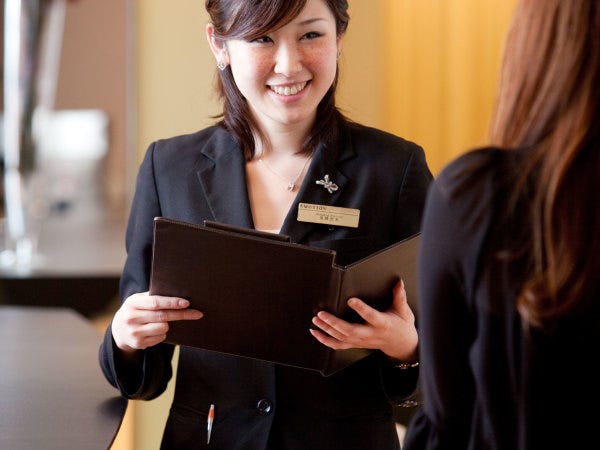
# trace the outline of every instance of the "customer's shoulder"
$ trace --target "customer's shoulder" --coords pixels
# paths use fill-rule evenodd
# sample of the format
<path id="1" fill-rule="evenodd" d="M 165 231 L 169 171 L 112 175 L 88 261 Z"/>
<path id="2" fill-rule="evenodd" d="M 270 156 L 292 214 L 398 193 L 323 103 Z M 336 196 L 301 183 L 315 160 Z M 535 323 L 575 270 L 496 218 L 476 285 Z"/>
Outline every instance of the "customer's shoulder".
<path id="1" fill-rule="evenodd" d="M 473 196 L 478 198 L 494 196 L 497 190 L 506 185 L 507 180 L 512 179 L 515 171 L 515 151 L 493 147 L 481 147 L 466 152 L 454 159 L 443 168 L 435 180 L 435 185 L 439 191 L 449 198 L 455 198 L 465 196 Z"/>
<path id="2" fill-rule="evenodd" d="M 460 183 L 465 179 L 480 176 L 484 177 L 489 175 L 490 171 L 497 169 L 499 164 L 503 164 L 508 161 L 509 151 L 495 147 L 482 147 L 467 151 L 454 159 L 442 168 L 438 177 L 439 180 L 449 184 Z"/>

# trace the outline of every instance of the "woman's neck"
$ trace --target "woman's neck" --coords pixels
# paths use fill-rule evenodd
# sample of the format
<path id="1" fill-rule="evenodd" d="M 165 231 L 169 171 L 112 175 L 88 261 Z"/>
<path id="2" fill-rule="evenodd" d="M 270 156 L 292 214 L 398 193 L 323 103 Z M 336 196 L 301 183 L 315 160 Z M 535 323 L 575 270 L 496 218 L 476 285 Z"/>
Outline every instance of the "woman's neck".
<path id="1" fill-rule="evenodd" d="M 297 155 L 303 150 L 303 146 L 312 127 L 312 122 L 302 124 L 286 125 L 275 127 L 262 127 L 263 140 L 260 136 L 255 136 L 256 148 L 255 154 L 257 158 L 262 155 L 265 156 L 269 154 L 275 157 L 288 155 Z"/>
<path id="2" fill-rule="evenodd" d="M 310 164 L 312 154 L 301 154 L 302 145 L 306 137 L 305 134 L 292 129 L 271 133 L 266 137 L 268 141 L 256 139 L 257 144 L 254 158 L 246 163 L 246 172 L 249 197 L 255 228 L 265 230 L 279 230 L 299 190 Z"/>

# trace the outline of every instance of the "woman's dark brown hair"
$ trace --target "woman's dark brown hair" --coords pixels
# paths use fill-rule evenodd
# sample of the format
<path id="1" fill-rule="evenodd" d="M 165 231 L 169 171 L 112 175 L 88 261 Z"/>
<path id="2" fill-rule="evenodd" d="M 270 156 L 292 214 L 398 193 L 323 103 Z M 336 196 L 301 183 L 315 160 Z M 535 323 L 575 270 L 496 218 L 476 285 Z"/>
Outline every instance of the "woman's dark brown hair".
<path id="1" fill-rule="evenodd" d="M 303 9 L 308 0 L 205 0 L 205 6 L 215 30 L 215 38 L 220 39 L 243 39 L 250 40 L 262 36 L 291 22 Z M 251 159 L 255 150 L 255 133 L 262 138 L 261 131 L 253 119 L 246 101 L 236 86 L 230 67 L 219 72 L 217 83 L 218 93 L 223 102 L 223 110 L 221 124 L 235 136 L 242 145 L 247 159 Z M 303 153 L 309 153 L 321 142 L 327 143 L 335 140 L 339 122 L 345 120 L 335 105 L 335 93 L 337 82 L 337 73 L 333 84 L 318 106 L 315 123 L 304 144 Z M 335 17 L 338 37 L 345 34 L 349 20 L 347 0 L 324 0 Z"/>
<path id="2" fill-rule="evenodd" d="M 600 109 L 600 3 L 596 0 L 523 0 L 518 5 L 506 43 L 497 102 L 491 126 L 491 143 L 500 147 L 525 149 L 527 156 L 514 189 L 514 197 L 519 196 L 526 185 L 532 187 L 529 223 L 532 238 L 533 268 L 521 290 L 517 303 L 520 314 L 530 324 L 540 327 L 564 316 L 583 311 L 583 303 L 598 295 L 600 282 Z"/>

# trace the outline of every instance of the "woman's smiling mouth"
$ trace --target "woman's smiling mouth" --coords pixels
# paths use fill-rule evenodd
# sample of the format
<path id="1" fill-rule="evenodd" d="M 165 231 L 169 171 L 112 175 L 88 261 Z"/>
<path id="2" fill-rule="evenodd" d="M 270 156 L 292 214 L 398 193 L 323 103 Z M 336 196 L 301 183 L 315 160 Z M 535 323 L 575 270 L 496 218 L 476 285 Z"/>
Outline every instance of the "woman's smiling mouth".
<path id="1" fill-rule="evenodd" d="M 278 95 L 287 96 L 295 95 L 301 91 L 307 86 L 307 82 L 298 83 L 290 86 L 270 86 L 270 89 Z"/>

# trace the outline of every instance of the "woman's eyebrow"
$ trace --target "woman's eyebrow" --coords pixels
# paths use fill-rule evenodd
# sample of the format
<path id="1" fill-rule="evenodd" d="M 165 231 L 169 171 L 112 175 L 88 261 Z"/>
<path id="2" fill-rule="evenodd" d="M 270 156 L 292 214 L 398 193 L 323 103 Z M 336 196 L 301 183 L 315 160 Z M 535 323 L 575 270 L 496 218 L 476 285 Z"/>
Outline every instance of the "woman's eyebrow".
<path id="1" fill-rule="evenodd" d="M 324 18 L 310 18 L 312 19 L 307 19 L 303 21 L 298 23 L 298 25 L 310 25 L 316 22 L 322 21 L 326 21 L 326 19 Z"/>

